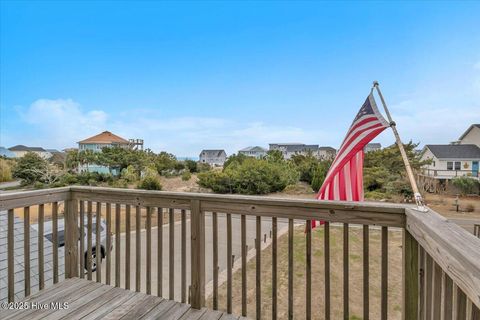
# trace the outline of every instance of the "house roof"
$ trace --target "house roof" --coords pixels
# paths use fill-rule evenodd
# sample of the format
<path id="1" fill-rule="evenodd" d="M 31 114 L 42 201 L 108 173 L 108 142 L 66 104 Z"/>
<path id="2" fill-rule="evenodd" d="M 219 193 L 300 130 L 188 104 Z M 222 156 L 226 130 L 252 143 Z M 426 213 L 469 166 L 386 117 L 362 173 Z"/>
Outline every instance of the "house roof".
<path id="1" fill-rule="evenodd" d="M 46 150 L 41 147 L 30 147 L 23 145 L 17 145 L 10 148 L 8 149 L 11 151 L 30 151 L 45 152 Z"/>
<path id="2" fill-rule="evenodd" d="M 247 147 L 238 151 L 243 152 L 254 151 L 259 152 L 265 152 L 268 150 L 264 148 L 259 146 L 249 146 L 251 147 Z"/>
<path id="3" fill-rule="evenodd" d="M 15 279 L 14 287 L 15 301 L 24 298 L 24 258 L 23 254 L 24 234 L 24 224 L 23 220 L 15 216 L 14 219 L 14 267 Z M 30 272 L 31 294 L 35 293 L 38 289 L 37 282 L 38 284 L 38 233 L 32 226 L 30 229 Z M 53 284 L 53 261 L 52 250 L 53 244 L 48 239 L 44 239 L 44 269 L 45 283 L 46 287 Z M 7 254 L 5 249 L 0 252 L 0 302 L 7 301 Z M 0 211 L 0 247 L 6 248 L 7 244 L 7 222 L 8 220 L 7 211 Z M 59 276 L 61 279 L 64 274 L 64 247 L 58 248 Z"/>
<path id="4" fill-rule="evenodd" d="M 381 143 L 368 143 L 366 146 L 373 148 L 381 148 Z"/>
<path id="5" fill-rule="evenodd" d="M 322 146 L 317 149 L 322 150 L 324 150 L 336 152 L 336 149 L 332 147 L 328 146 Z"/>
<path id="6" fill-rule="evenodd" d="M 459 140 L 461 140 L 475 127 L 479 128 L 480 130 L 480 124 L 473 124 L 460 136 Z"/>
<path id="7" fill-rule="evenodd" d="M 480 148 L 474 144 L 452 145 L 426 145 L 425 148 L 428 148 L 437 158 L 442 159 L 480 159 Z"/>
<path id="8" fill-rule="evenodd" d="M 311 151 L 318 151 L 319 147 L 318 145 L 286 145 L 286 151 L 289 152 L 294 152 Z"/>
<path id="9" fill-rule="evenodd" d="M 129 141 L 108 131 L 105 131 L 101 133 L 83 140 L 78 142 L 80 144 L 92 143 L 105 144 L 127 144 L 130 142 Z"/>
<path id="10" fill-rule="evenodd" d="M 224 149 L 213 149 L 207 150 L 205 149 L 201 151 L 200 155 L 204 155 L 210 157 L 218 157 L 222 155 L 222 153 L 226 153 Z"/>

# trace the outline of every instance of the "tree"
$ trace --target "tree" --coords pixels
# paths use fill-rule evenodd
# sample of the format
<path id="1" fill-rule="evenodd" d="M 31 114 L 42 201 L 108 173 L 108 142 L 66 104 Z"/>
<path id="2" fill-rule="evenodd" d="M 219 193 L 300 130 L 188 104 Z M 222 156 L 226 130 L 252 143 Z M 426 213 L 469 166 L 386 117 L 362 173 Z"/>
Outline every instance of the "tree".
<path id="1" fill-rule="evenodd" d="M 477 193 L 478 193 L 480 184 L 479 181 L 473 178 L 467 176 L 464 176 L 460 177 L 453 178 L 451 183 L 461 191 L 462 195 Z"/>
<path id="2" fill-rule="evenodd" d="M 18 160 L 12 172 L 13 177 L 21 179 L 24 183 L 29 184 L 41 180 L 44 174 L 48 170 L 47 166 L 47 162 L 37 154 L 32 152 L 28 152 L 22 157 Z"/>
<path id="3" fill-rule="evenodd" d="M 78 150 L 71 150 L 67 152 L 66 157 L 65 163 L 66 165 L 66 169 L 72 170 L 77 169 L 81 162 L 79 152 Z"/>

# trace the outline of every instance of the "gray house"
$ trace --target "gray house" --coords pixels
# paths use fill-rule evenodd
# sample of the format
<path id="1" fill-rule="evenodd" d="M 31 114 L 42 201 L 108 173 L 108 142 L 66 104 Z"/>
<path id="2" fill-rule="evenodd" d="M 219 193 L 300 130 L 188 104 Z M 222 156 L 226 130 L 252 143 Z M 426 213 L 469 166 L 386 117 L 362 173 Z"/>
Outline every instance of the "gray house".
<path id="1" fill-rule="evenodd" d="M 15 216 L 14 221 L 14 276 L 15 282 L 14 286 L 15 300 L 21 300 L 24 296 L 24 247 L 24 224 L 23 220 Z M 0 302 L 7 301 L 8 288 L 7 283 L 7 220 L 8 220 L 7 211 L 0 211 Z M 35 293 L 38 289 L 39 276 L 38 267 L 38 233 L 32 226 L 30 229 L 30 274 L 31 294 Z M 44 270 L 45 288 L 53 284 L 53 244 L 46 237 L 44 240 Z M 58 251 L 59 267 L 58 265 L 59 279 L 64 279 L 64 247 L 59 247 Z"/>
<path id="2" fill-rule="evenodd" d="M 278 150 L 282 152 L 284 159 L 290 159 L 294 155 L 306 155 L 310 153 L 314 156 L 320 159 L 322 158 L 326 158 L 335 157 L 336 151 L 334 148 L 326 146 L 324 147 L 319 147 L 319 145 L 308 145 L 300 143 L 270 143 L 269 146 L 269 150 Z"/>
<path id="3" fill-rule="evenodd" d="M 202 150 L 199 156 L 199 161 L 202 163 L 206 163 L 212 166 L 223 166 L 226 160 L 227 156 L 225 150 L 221 149 L 217 150 Z"/>
<path id="4" fill-rule="evenodd" d="M 369 152 L 374 151 L 381 150 L 381 144 L 379 143 L 368 143 L 364 148 L 364 152 Z"/>
<path id="5" fill-rule="evenodd" d="M 248 156 L 258 158 L 256 159 L 264 157 L 267 153 L 268 150 L 262 147 L 258 146 L 252 146 L 239 150 L 238 154 L 242 154 Z"/>

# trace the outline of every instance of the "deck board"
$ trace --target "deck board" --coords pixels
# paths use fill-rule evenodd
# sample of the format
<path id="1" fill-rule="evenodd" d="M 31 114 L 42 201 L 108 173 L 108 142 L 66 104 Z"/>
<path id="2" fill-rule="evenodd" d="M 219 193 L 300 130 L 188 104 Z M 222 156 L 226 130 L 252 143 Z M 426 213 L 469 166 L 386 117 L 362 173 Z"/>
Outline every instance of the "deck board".
<path id="1" fill-rule="evenodd" d="M 204 308 L 200 310 L 192 309 L 190 305 L 164 299 L 146 294 L 118 288 L 84 279 L 75 278 L 62 281 L 23 300 L 30 303 L 35 302 L 41 304 L 60 303 L 68 302 L 68 308 L 58 309 L 49 308 L 38 310 L 29 309 L 25 310 L 0 310 L 0 319 L 10 320 L 29 319 L 44 319 L 48 320 L 69 319 L 120 319 L 124 320 L 135 319 L 196 320 L 217 319 L 238 319 L 238 316 L 231 315 L 220 311 L 215 311 Z"/>

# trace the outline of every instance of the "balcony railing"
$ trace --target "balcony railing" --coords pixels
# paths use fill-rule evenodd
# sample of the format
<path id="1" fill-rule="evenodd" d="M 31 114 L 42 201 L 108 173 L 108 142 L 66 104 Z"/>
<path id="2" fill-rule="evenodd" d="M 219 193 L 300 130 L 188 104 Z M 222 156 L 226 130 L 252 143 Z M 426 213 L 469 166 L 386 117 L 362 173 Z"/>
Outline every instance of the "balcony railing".
<path id="1" fill-rule="evenodd" d="M 280 199 L 265 197 L 163 192 L 71 186 L 63 188 L 0 194 L 0 210 L 8 212 L 7 243 L 1 245 L 2 251 L 7 251 L 7 301 L 15 301 L 16 283 L 15 257 L 23 256 L 24 296 L 30 296 L 32 288 L 42 290 L 45 286 L 44 257 L 44 230 L 46 207 L 51 217 L 53 250 L 51 259 L 52 267 L 52 283 L 63 281 L 59 275 L 59 222 L 63 214 L 65 249 L 65 278 L 78 277 L 178 300 L 198 308 L 205 307 L 207 274 L 211 274 L 211 297 L 213 310 L 220 308 L 232 312 L 234 298 L 240 300 L 242 316 L 276 319 L 283 316 L 278 314 L 280 297 L 286 297 L 287 318 L 292 318 L 299 308 L 306 319 L 312 318 L 312 309 L 322 305 L 324 319 L 333 318 L 333 312 L 340 310 L 346 320 L 350 317 L 350 304 L 352 289 L 357 289 L 363 300 L 363 318 L 368 319 L 373 308 L 379 309 L 379 318 L 384 319 L 388 317 L 389 289 L 389 230 L 402 231 L 401 262 L 401 274 L 392 275 L 401 278 L 402 292 L 401 312 L 404 319 L 478 319 L 480 315 L 480 240 L 432 210 L 425 213 L 416 211 L 410 206 L 396 204 Z M 380 297 L 378 306 L 374 306 L 370 300 L 371 232 L 380 233 Z M 362 281 L 350 281 L 349 237 L 354 229 L 361 230 Z M 38 283 L 32 283 L 30 260 L 30 210 L 34 205 L 37 210 L 38 232 Z M 324 220 L 322 241 L 324 272 L 312 272 L 312 254 L 314 247 L 310 220 Z M 280 227 L 285 225 L 288 248 L 286 279 L 287 292 L 280 292 L 280 282 L 284 282 L 279 269 Z M 239 234 L 241 271 L 239 297 L 235 297 L 232 289 L 234 278 L 233 233 Z M 255 283 L 247 283 L 248 256 L 247 237 L 255 236 Z M 294 284 L 294 265 L 297 254 L 305 258 L 304 289 L 299 293 Z M 343 238 L 342 263 L 332 259 L 332 228 L 340 229 Z M 265 279 L 262 279 L 262 249 L 271 253 L 271 278 L 268 283 L 270 296 L 264 294 Z M 226 263 L 226 306 L 219 306 L 219 273 L 222 260 Z M 294 241 L 295 224 L 305 224 L 305 252 L 295 251 Z M 15 234 L 15 219 L 23 219 L 23 243 L 19 244 Z M 333 285 L 342 287 L 341 305 L 333 302 Z M 261 246 L 266 224 L 271 231 L 271 246 Z M 322 277 L 324 286 L 312 288 L 312 277 Z M 106 239 L 103 245 L 101 225 L 98 218 L 105 217 Z M 312 291 L 323 291 L 323 301 L 312 301 Z M 334 270 L 342 270 L 342 281 L 331 279 Z M 305 296 L 305 305 L 294 304 L 294 296 Z M 101 264 L 102 256 L 96 248 L 106 247 L 105 264 Z M 226 243 L 219 242 L 219 229 L 226 239 Z M 263 305 L 264 300 L 270 300 L 268 313 Z M 238 219 L 238 228 L 233 229 L 232 218 Z M 248 304 L 249 296 L 254 293 L 254 305 Z M 219 257 L 219 247 L 224 248 L 225 256 Z M 221 219 L 225 219 L 225 228 L 218 226 Z M 158 247 L 152 253 L 152 243 Z M 94 262 L 91 254 L 97 250 Z"/>

